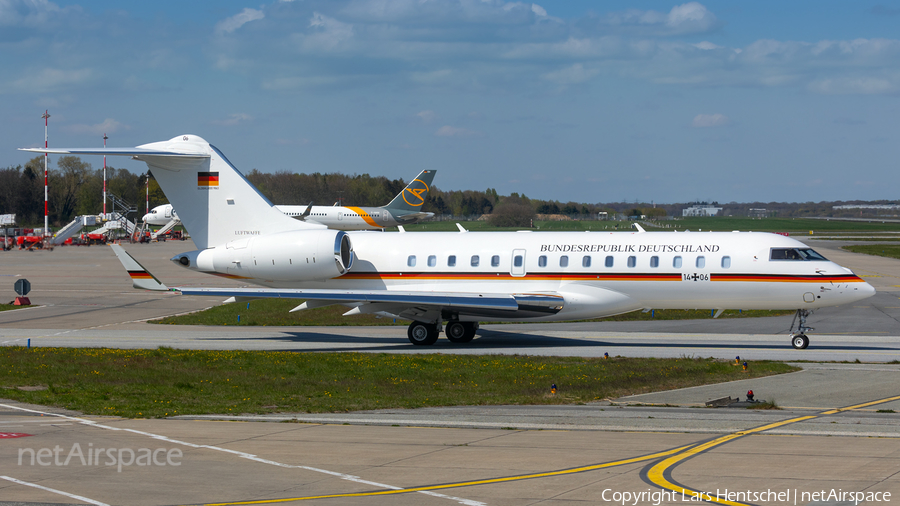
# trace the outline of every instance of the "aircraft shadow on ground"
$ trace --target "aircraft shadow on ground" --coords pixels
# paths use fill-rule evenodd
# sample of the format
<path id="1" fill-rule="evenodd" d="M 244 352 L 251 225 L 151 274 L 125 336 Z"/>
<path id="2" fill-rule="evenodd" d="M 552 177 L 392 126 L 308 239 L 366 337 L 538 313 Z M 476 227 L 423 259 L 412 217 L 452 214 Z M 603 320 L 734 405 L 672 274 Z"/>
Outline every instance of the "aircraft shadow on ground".
<path id="1" fill-rule="evenodd" d="M 275 341 L 314 344 L 333 344 L 333 347 L 318 347 L 310 349 L 284 348 L 278 351 L 353 352 L 379 351 L 386 352 L 398 350 L 436 351 L 473 350 L 499 350 L 513 348 L 547 349 L 554 348 L 601 348 L 605 347 L 626 348 L 704 349 L 713 348 L 753 349 L 763 350 L 790 346 L 785 335 L 784 341 L 753 343 L 735 343 L 721 342 L 699 343 L 663 343 L 645 338 L 625 341 L 604 341 L 552 336 L 546 336 L 494 330 L 481 330 L 472 342 L 463 344 L 454 344 L 445 339 L 439 339 L 434 345 L 422 347 L 412 345 L 405 336 L 405 328 L 398 327 L 397 337 L 368 337 L 315 332 L 285 332 L 278 336 L 264 337 L 237 337 L 225 339 Z M 817 344 L 810 345 L 816 350 L 861 351 L 896 351 L 898 347 L 871 345 L 839 345 Z M 200 339 L 203 340 L 224 340 L 220 337 Z"/>

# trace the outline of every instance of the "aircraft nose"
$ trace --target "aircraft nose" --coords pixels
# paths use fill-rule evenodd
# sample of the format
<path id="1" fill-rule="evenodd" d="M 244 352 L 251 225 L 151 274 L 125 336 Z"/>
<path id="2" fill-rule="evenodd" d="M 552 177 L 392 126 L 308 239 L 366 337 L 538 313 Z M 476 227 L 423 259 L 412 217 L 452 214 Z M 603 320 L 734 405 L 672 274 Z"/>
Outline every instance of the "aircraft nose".
<path id="1" fill-rule="evenodd" d="M 858 286 L 856 291 L 860 300 L 870 297 L 875 295 L 876 291 L 874 287 L 870 284 L 868 282 L 864 282 L 859 288 Z"/>
<path id="2" fill-rule="evenodd" d="M 145 222 L 146 222 L 150 219 L 151 215 L 148 213 L 149 214 L 145 214 L 142 218 L 142 221 Z"/>

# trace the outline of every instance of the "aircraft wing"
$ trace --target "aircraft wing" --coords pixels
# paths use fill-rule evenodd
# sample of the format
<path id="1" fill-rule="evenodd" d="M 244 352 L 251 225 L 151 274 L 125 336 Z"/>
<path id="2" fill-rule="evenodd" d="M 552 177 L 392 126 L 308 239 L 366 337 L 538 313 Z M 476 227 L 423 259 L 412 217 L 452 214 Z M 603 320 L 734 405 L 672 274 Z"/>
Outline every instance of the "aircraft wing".
<path id="1" fill-rule="evenodd" d="M 521 294 L 376 290 L 304 289 L 255 287 L 251 288 L 214 288 L 168 287 L 160 282 L 119 245 L 110 246 L 132 279 L 135 288 L 175 292 L 184 295 L 211 296 L 228 298 L 227 302 L 242 301 L 265 298 L 302 299 L 306 301 L 296 307 L 294 311 L 339 304 L 353 308 L 346 315 L 373 313 L 385 313 L 412 320 L 435 321 L 447 315 L 509 318 L 527 316 L 542 316 L 554 314 L 563 309 L 564 296 L 554 293 L 535 293 Z"/>
<path id="2" fill-rule="evenodd" d="M 400 215 L 400 214 L 395 215 L 395 218 L 405 220 L 415 219 L 418 220 L 422 220 L 430 218 L 434 216 L 434 213 L 428 212 L 415 212 L 411 213 L 408 213 Z"/>
<path id="3" fill-rule="evenodd" d="M 146 156 L 180 157 L 185 158 L 209 158 L 210 154 L 195 152 L 180 152 L 163 150 L 140 148 L 135 148 L 29 148 L 18 148 L 22 151 L 39 153 L 60 154 L 81 154 L 96 155 L 119 156 L 131 156 L 135 157 Z"/>
<path id="4" fill-rule="evenodd" d="M 306 301 L 294 310 L 300 310 L 337 304 L 354 307 L 346 314 L 387 313 L 414 320 L 436 319 L 445 313 L 473 316 L 519 317 L 526 314 L 534 316 L 555 314 L 563 308 L 564 300 L 562 296 L 554 293 L 530 294 L 442 292 L 371 290 L 294 289 L 253 288 L 172 288 L 184 295 L 229 297 L 231 301 L 265 298 L 305 299 Z"/>

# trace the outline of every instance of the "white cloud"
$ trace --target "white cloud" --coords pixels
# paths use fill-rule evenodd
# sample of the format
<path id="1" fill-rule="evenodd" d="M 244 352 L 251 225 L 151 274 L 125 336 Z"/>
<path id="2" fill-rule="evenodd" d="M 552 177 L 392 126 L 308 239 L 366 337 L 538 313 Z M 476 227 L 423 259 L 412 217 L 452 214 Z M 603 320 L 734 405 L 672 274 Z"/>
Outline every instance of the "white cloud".
<path id="1" fill-rule="evenodd" d="M 132 127 L 123 124 L 112 118 L 106 118 L 103 122 L 94 125 L 80 124 L 75 124 L 62 127 L 64 131 L 76 134 L 87 134 L 100 136 L 106 134 L 112 134 L 124 130 L 128 130 Z"/>
<path id="2" fill-rule="evenodd" d="M 685 33 L 704 32 L 714 28 L 717 24 L 717 18 L 704 6 L 697 2 L 692 2 L 673 7 L 666 18 L 665 24 L 680 33 Z"/>
<path id="3" fill-rule="evenodd" d="M 234 32 L 246 23 L 264 18 L 265 14 L 259 10 L 249 8 L 245 8 L 243 11 L 218 23 L 215 29 L 218 34 L 229 34 Z"/>
<path id="4" fill-rule="evenodd" d="M 536 4 L 532 4 L 531 7 L 532 12 L 536 15 L 540 17 L 546 17 L 547 15 L 547 11 L 542 7 Z"/>
<path id="5" fill-rule="evenodd" d="M 22 77 L 12 82 L 11 88 L 16 91 L 33 93 L 36 92 L 41 93 L 54 91 L 64 87 L 72 86 L 86 83 L 94 78 L 94 72 L 89 69 L 68 69 L 46 68 L 38 71 L 25 71 Z"/>
<path id="6" fill-rule="evenodd" d="M 349 44 L 352 40 L 354 36 L 354 32 L 352 24 L 342 22 L 334 18 L 326 16 L 318 12 L 315 12 L 309 22 L 309 28 L 312 28 L 311 33 L 298 36 L 302 47 L 309 51 L 326 50 L 343 50 L 350 49 Z"/>
<path id="7" fill-rule="evenodd" d="M 61 10 L 57 4 L 44 0 L 0 0 L 0 26 L 24 26 L 33 27 L 46 22 L 51 15 L 61 12 Z"/>
<path id="8" fill-rule="evenodd" d="M 816 80 L 810 83 L 809 88 L 812 92 L 828 95 L 844 95 L 851 94 L 870 95 L 893 94 L 900 92 L 900 84 L 897 79 L 892 79 L 881 77 L 838 77 L 834 78 L 827 78 Z"/>
<path id="9" fill-rule="evenodd" d="M 717 113 L 715 114 L 699 114 L 693 118 L 692 127 L 699 128 L 720 127 L 730 125 L 731 123 L 730 119 L 726 116 L 722 114 Z"/>
<path id="10" fill-rule="evenodd" d="M 636 30 L 643 33 L 662 35 L 666 35 L 707 32 L 717 28 L 720 24 L 716 16 L 700 3 L 696 2 L 691 2 L 675 6 L 667 13 L 657 11 L 632 9 L 621 12 L 611 13 L 602 18 L 602 23 L 625 30 Z"/>
<path id="11" fill-rule="evenodd" d="M 239 124 L 243 122 L 252 121 L 253 119 L 250 115 L 243 113 L 233 113 L 235 114 L 230 114 L 228 118 L 221 120 L 215 120 L 210 123 L 222 126 L 234 126 Z"/>
<path id="12" fill-rule="evenodd" d="M 424 110 L 416 114 L 416 117 L 425 124 L 432 124 L 437 117 L 437 115 L 435 112 L 431 110 Z"/>
<path id="13" fill-rule="evenodd" d="M 480 136 L 480 132 L 475 131 L 464 128 L 460 128 L 446 125 L 439 128 L 435 133 L 436 136 L 443 137 L 451 137 L 460 138 Z"/>
<path id="14" fill-rule="evenodd" d="M 692 45 L 695 47 L 702 50 L 709 50 L 720 49 L 723 47 L 707 41 L 703 41 Z"/>
<path id="15" fill-rule="evenodd" d="M 543 74 L 541 77 L 546 80 L 562 85 L 582 84 L 598 73 L 598 70 L 588 69 L 586 70 L 581 63 L 577 63 L 569 67 L 555 71 Z"/>

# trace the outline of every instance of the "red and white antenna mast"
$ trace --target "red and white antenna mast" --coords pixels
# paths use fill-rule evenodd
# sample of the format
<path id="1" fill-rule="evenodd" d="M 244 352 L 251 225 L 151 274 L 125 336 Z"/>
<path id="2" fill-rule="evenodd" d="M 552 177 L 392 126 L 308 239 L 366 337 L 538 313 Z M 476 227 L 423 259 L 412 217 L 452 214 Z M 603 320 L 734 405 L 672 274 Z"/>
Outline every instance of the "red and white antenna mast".
<path id="1" fill-rule="evenodd" d="M 49 236 L 48 219 L 48 153 L 45 151 L 44 164 L 45 180 L 44 193 L 45 205 L 44 224 L 43 237 Z M 47 109 L 42 116 L 45 121 L 45 150 L 48 148 L 48 120 L 50 116 Z"/>
<path id="2" fill-rule="evenodd" d="M 106 154 L 104 154 L 103 161 L 104 162 L 103 173 L 103 219 L 106 220 L 107 208 L 107 165 Z M 103 139 L 103 144 L 104 150 L 106 147 L 106 142 L 108 138 L 105 132 L 104 134 Z"/>

